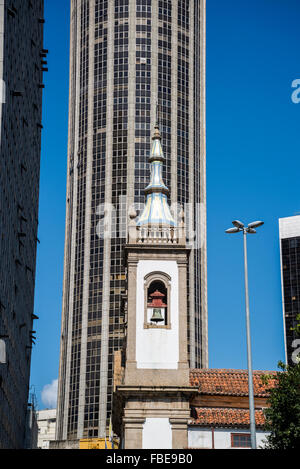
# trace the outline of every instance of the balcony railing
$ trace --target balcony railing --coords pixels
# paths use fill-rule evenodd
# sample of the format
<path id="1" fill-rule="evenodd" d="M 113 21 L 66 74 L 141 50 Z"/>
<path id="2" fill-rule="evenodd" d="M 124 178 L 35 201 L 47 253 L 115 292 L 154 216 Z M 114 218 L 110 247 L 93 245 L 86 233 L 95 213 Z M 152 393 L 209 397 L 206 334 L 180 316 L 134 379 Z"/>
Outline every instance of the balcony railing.
<path id="1" fill-rule="evenodd" d="M 148 244 L 165 245 L 185 245 L 185 230 L 184 226 L 180 227 L 147 226 L 136 226 L 131 220 L 129 227 L 129 236 L 128 238 L 129 244 L 140 244 L 144 245 Z"/>

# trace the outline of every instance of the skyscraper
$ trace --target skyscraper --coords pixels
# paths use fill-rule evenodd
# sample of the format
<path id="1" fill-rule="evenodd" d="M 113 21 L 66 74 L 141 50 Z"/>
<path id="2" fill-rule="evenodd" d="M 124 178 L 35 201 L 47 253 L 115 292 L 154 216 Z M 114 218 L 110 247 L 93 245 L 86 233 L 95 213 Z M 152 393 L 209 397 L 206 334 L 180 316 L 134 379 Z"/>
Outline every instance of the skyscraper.
<path id="1" fill-rule="evenodd" d="M 280 254 L 281 258 L 281 273 L 282 291 L 283 313 L 284 329 L 285 353 L 286 363 L 290 365 L 294 364 L 293 357 L 293 352 L 299 351 L 300 343 L 299 330 L 297 334 L 297 326 L 300 322 L 297 318 L 300 313 L 300 215 L 296 216 L 279 219 Z"/>
<path id="2" fill-rule="evenodd" d="M 12 1 L 0 0 L 0 229 L 0 257 L 1 261 L 0 278 L 0 339 L 5 343 L 6 355 L 5 363 L 0 364 L 0 448 L 11 448 L 18 449 L 24 447 L 32 341 L 34 337 L 33 324 L 35 317 L 33 313 L 37 233 L 41 135 L 43 72 L 46 52 L 43 48 L 43 0 L 16 0 Z"/>
<path id="3" fill-rule="evenodd" d="M 121 312 L 122 297 L 126 291 L 126 273 L 124 261 L 124 248 L 129 208 L 134 205 L 138 210 L 144 202 L 144 190 L 148 181 L 151 134 L 158 114 L 166 163 L 164 167 L 163 178 L 171 193 L 170 203 L 176 215 L 176 205 L 183 206 L 194 247 L 190 258 L 188 284 L 188 346 L 190 367 L 206 367 L 208 362 L 207 349 L 206 238 L 205 110 L 205 0 L 71 0 L 71 39 L 67 203 L 63 303 L 57 425 L 56 439 L 61 440 L 103 436 L 112 408 L 113 353 L 122 347 L 125 326 Z M 111 216 L 112 233 L 108 236 L 102 234 Z"/>

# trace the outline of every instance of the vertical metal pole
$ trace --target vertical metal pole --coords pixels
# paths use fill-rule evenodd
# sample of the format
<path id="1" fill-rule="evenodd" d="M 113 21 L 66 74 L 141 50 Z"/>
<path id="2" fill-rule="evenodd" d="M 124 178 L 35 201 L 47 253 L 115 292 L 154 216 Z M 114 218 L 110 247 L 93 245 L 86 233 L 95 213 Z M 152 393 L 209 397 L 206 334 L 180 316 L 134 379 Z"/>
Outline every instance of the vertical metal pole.
<path id="1" fill-rule="evenodd" d="M 256 439 L 255 416 L 254 402 L 253 383 L 252 361 L 251 348 L 250 320 L 249 305 L 248 280 L 247 250 L 247 233 L 246 228 L 243 229 L 244 241 L 244 255 L 245 277 L 245 286 L 246 308 L 246 318 L 247 340 L 247 348 L 248 370 L 248 376 L 249 398 L 250 421 L 251 439 L 251 445 L 252 449 L 256 449 Z"/>

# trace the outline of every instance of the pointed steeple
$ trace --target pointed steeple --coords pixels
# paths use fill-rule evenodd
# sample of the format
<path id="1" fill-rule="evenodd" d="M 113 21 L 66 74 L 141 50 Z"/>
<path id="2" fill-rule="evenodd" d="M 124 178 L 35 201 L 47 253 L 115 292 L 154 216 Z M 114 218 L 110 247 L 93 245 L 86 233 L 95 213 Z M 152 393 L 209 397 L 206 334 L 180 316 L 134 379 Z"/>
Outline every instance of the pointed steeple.
<path id="1" fill-rule="evenodd" d="M 153 141 L 151 153 L 149 161 L 151 169 L 151 177 L 150 184 L 145 188 L 146 200 L 146 204 L 144 210 L 138 220 L 136 225 L 141 226 L 150 225 L 175 226 L 176 224 L 171 214 L 167 198 L 169 194 L 169 188 L 163 183 L 162 174 L 163 164 L 165 160 L 161 144 L 161 136 L 158 123 L 156 123 L 154 133 L 152 139 Z"/>

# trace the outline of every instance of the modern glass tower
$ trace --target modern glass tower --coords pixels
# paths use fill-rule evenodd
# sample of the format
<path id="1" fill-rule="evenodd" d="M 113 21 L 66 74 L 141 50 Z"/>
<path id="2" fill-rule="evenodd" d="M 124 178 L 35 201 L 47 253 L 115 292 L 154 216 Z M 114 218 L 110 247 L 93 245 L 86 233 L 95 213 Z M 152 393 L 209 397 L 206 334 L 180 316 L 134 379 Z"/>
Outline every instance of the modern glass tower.
<path id="1" fill-rule="evenodd" d="M 34 311 L 34 294 L 37 238 L 41 137 L 43 73 L 47 51 L 43 50 L 43 0 L 16 0 L 12 1 L 0 0 L 0 258 L 1 262 L 0 275 L 0 334 L 1 348 L 5 347 L 5 363 L 0 363 L 0 449 L 22 449 L 25 445 L 25 433 L 32 344 L 35 336 L 33 331 Z"/>
<path id="2" fill-rule="evenodd" d="M 183 205 L 194 248 L 190 254 L 188 296 L 189 306 L 188 339 L 190 368 L 208 366 L 207 327 L 206 246 L 205 73 L 205 0 L 71 0 L 71 35 L 68 168 L 65 255 L 57 433 L 57 441 L 93 437 L 103 437 L 112 410 L 113 368 L 113 353 L 122 347 L 125 325 L 121 311 L 122 299 L 126 291 L 126 273 L 123 258 L 129 207 L 140 209 L 145 199 L 144 190 L 148 182 L 149 168 L 148 158 L 151 146 L 151 137 L 159 108 L 159 121 L 165 158 L 163 178 L 170 191 L 169 202 L 176 217 L 177 207 Z M 111 236 L 102 235 L 105 225 L 112 226 Z"/>

